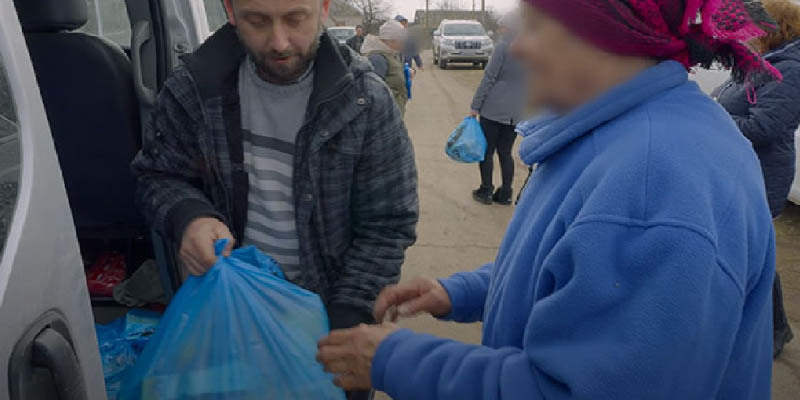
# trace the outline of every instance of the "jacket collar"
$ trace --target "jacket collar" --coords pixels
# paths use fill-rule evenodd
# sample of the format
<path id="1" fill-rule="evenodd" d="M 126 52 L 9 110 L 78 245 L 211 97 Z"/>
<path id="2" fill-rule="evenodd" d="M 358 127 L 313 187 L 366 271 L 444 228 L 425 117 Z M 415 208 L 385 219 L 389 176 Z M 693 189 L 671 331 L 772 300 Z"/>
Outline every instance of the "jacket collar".
<path id="1" fill-rule="evenodd" d="M 239 67 L 246 56 L 246 52 L 238 37 L 235 28 L 231 24 L 227 24 L 213 35 L 193 53 L 183 59 L 184 63 L 196 82 L 201 98 L 207 100 L 214 97 L 225 96 L 232 91 L 237 90 L 238 75 Z M 342 93 L 343 89 L 353 82 L 354 78 L 349 65 L 353 62 L 352 52 L 341 52 L 339 46 L 325 30 L 322 36 L 315 64 L 314 88 L 309 105 L 309 109 L 313 110 L 320 104 Z"/>
<path id="2" fill-rule="evenodd" d="M 673 61 L 665 61 L 646 70 L 631 80 L 612 89 L 594 100 L 563 116 L 550 115 L 520 124 L 518 128 L 518 133 L 524 137 L 521 144 L 520 153 L 522 160 L 529 165 L 542 162 L 568 145 L 602 125 L 618 117 L 637 106 L 651 99 L 658 94 L 688 82 L 687 70 L 680 63 Z"/>

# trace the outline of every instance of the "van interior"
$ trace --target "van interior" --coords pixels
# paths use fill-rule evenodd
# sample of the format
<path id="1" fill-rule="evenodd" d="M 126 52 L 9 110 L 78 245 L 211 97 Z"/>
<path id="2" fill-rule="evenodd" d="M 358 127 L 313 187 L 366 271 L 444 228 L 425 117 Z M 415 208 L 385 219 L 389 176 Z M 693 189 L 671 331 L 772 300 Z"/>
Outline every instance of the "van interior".
<path id="1" fill-rule="evenodd" d="M 158 0 L 14 0 L 38 82 L 62 172 L 82 256 L 88 275 L 101 264 L 115 260 L 117 268 L 123 267 L 125 277 L 130 277 L 145 262 L 156 258 L 152 236 L 135 203 L 135 180 L 130 171 L 129 165 L 141 147 L 143 121 L 152 106 L 152 94 L 160 87 L 169 71 Z M 128 311 L 128 307 L 116 302 L 113 297 L 92 293 L 92 304 L 96 322 L 107 323 Z M 133 35 L 132 26 L 150 28 L 150 35 Z M 160 262 L 171 258 L 163 255 Z"/>

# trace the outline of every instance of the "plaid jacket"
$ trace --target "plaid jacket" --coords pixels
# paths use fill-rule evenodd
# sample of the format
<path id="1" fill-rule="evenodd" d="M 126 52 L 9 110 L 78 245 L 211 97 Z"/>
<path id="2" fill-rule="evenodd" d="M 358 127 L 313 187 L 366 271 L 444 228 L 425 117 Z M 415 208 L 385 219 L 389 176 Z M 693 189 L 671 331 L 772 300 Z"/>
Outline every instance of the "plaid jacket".
<path id="1" fill-rule="evenodd" d="M 417 176 L 412 146 L 400 113 L 384 83 L 372 72 L 368 62 L 345 47 L 340 47 L 325 33 L 317 55 L 314 88 L 306 115 L 306 121 L 297 138 L 293 185 L 302 264 L 308 270 L 296 283 L 321 295 L 330 308 L 356 312 L 364 319 L 371 315 L 372 303 L 382 288 L 398 280 L 405 251 L 415 240 L 418 217 Z M 226 25 L 188 58 L 166 83 L 151 119 L 146 123 L 144 148 L 134 161 L 133 169 L 138 179 L 138 201 L 145 215 L 156 230 L 178 242 L 188 224 L 199 216 L 215 216 L 226 222 L 241 244 L 247 213 L 248 177 L 243 165 L 243 152 L 237 70 L 246 55 L 233 28 Z"/>

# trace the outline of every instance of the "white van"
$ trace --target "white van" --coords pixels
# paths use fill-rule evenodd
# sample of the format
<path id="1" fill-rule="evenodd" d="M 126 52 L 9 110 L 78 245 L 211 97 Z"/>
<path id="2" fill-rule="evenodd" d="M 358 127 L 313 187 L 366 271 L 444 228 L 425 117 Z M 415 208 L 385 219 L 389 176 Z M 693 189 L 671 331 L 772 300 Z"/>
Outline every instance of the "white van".
<path id="1" fill-rule="evenodd" d="M 151 238 L 130 198 L 133 181 L 126 165 L 141 146 L 141 126 L 169 72 L 179 64 L 179 57 L 195 48 L 226 21 L 220 0 L 0 0 L 0 328 L 0 399 L 102 399 L 106 397 L 94 325 L 107 310 L 88 294 L 83 266 L 93 250 L 106 245 L 125 254 L 128 259 L 153 256 Z"/>

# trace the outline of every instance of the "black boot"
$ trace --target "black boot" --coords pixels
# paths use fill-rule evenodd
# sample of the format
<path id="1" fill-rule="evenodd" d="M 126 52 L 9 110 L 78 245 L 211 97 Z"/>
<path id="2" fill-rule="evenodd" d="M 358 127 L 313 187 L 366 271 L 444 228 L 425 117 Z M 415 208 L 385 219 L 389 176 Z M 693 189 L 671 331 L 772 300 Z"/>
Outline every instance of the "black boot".
<path id="1" fill-rule="evenodd" d="M 495 203 L 508 206 L 512 204 L 513 189 L 509 188 L 501 188 L 496 191 L 492 197 L 492 199 Z"/>
<path id="2" fill-rule="evenodd" d="M 794 337 L 790 327 L 788 325 L 786 328 L 778 331 L 774 332 L 774 340 L 773 344 L 774 348 L 773 358 L 777 358 L 783 350 L 786 344 L 788 344 Z"/>
<path id="3" fill-rule="evenodd" d="M 485 205 L 491 205 L 493 200 L 493 194 L 492 196 L 493 187 L 489 186 L 490 187 L 482 186 L 473 192 L 473 199 L 476 201 Z"/>
<path id="4" fill-rule="evenodd" d="M 773 351 L 774 349 L 773 357 L 777 358 L 783 350 L 784 346 L 792 340 L 794 336 L 785 311 L 783 302 L 782 289 L 780 275 L 776 273 L 773 285 L 773 330 L 774 334 Z"/>

